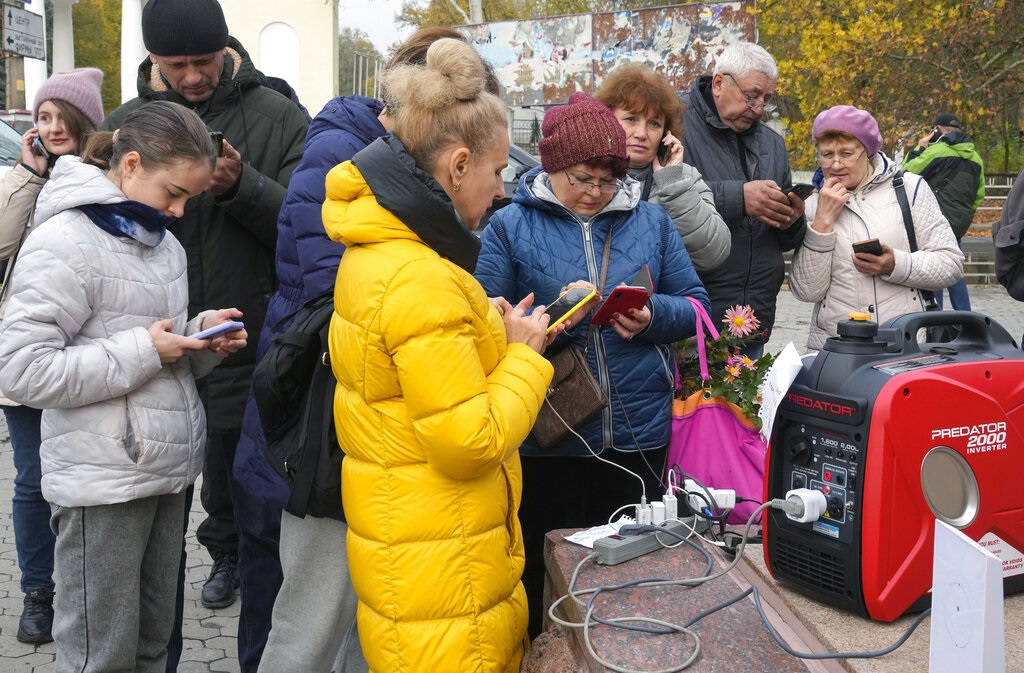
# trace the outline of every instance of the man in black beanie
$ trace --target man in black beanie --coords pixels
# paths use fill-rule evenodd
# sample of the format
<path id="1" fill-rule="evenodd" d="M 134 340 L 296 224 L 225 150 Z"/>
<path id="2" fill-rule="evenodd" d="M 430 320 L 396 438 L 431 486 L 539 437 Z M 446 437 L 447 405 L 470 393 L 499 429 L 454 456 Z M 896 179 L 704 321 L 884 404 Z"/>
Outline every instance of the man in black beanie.
<path id="1" fill-rule="evenodd" d="M 222 155 L 207 192 L 189 201 L 184 215 L 170 228 L 187 252 L 191 313 L 211 304 L 238 307 L 250 329 L 263 324 L 269 298 L 275 289 L 274 264 L 278 215 L 291 173 L 300 160 L 309 122 L 294 103 L 268 87 L 241 44 L 229 35 L 223 12 L 217 0 L 148 0 L 142 14 L 143 39 L 150 56 L 138 68 L 138 97 L 118 107 L 104 120 L 103 129 L 116 130 L 129 112 L 151 100 L 170 100 L 194 109 L 212 130 L 223 133 Z M 240 671 L 255 672 L 269 631 L 272 607 L 281 579 L 276 532 L 263 529 L 275 521 L 245 514 L 261 504 L 250 504 L 243 488 L 234 488 L 232 465 L 256 357 L 257 340 L 253 339 L 248 347 L 231 356 L 213 373 L 198 383 L 207 414 L 208 434 L 201 498 L 208 517 L 198 526 L 197 537 L 215 561 L 201 596 L 204 607 L 220 608 L 232 605 L 241 572 L 242 609 L 238 642 Z M 167 671 L 174 671 L 181 656 L 180 620 L 169 645 Z"/>

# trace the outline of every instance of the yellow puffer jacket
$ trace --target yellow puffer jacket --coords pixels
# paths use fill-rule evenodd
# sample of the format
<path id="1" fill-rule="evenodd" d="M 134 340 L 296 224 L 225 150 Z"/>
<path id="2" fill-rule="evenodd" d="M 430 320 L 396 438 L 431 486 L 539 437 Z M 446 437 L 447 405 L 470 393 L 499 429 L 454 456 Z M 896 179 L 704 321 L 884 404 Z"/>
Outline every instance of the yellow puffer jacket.
<path id="1" fill-rule="evenodd" d="M 349 525 L 348 555 L 352 580 L 360 599 L 358 627 L 366 658 L 376 673 L 518 671 L 523 653 L 527 619 L 526 597 L 520 581 L 525 559 L 518 517 L 522 480 L 517 448 L 529 432 L 552 376 L 551 364 L 527 346 L 507 343 L 503 322 L 472 274 L 438 255 L 393 214 L 380 206 L 357 167 L 348 161 L 329 172 L 323 216 L 328 235 L 347 246 L 339 268 L 330 338 L 333 368 L 339 382 L 335 402 L 335 420 L 346 457 L 342 469 L 344 507 Z"/>

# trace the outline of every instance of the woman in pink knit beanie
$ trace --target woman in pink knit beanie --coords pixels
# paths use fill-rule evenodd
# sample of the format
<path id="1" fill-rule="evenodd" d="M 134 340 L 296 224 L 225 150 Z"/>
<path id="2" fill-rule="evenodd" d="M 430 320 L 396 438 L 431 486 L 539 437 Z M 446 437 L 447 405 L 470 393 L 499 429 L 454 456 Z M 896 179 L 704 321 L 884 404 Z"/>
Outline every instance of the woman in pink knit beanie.
<path id="1" fill-rule="evenodd" d="M 819 190 L 804 202 L 808 225 L 801 247 L 796 251 L 789 275 L 789 288 L 798 299 L 814 303 L 807 346 L 809 350 L 820 350 L 827 338 L 836 336 L 838 322 L 853 312 L 868 313 L 878 324 L 903 314 L 925 310 L 927 297 L 920 292 L 945 288 L 963 276 L 963 256 L 928 184 L 919 176 L 907 173 L 881 151 L 883 139 L 878 122 L 868 111 L 847 104 L 823 110 L 815 119 L 812 129 L 816 158 L 821 170 L 813 180 Z M 906 216 L 899 201 L 907 202 Z"/>

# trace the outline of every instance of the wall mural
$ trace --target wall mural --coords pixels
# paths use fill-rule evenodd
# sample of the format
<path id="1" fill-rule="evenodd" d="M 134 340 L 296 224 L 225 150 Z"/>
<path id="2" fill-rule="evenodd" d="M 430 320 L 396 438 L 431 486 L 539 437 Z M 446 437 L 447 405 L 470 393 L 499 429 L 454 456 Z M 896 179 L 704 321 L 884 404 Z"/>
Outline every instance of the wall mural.
<path id="1" fill-rule="evenodd" d="M 666 74 L 677 90 L 688 89 L 697 76 L 710 71 L 716 55 L 728 44 L 756 39 L 752 0 L 725 3 L 700 3 L 598 14 L 565 16 L 517 21 L 498 22 L 457 27 L 470 39 L 481 56 L 492 63 L 502 85 L 504 101 L 510 106 L 545 105 L 562 103 L 576 90 L 593 93 L 608 72 L 624 62 L 646 63 Z"/>

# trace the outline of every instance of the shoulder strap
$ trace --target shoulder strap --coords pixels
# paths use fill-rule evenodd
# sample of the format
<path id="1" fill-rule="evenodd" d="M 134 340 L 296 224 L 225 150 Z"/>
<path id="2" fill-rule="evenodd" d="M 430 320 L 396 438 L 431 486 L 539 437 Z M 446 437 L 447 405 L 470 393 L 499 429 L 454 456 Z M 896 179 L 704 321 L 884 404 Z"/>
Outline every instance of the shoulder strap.
<path id="1" fill-rule="evenodd" d="M 895 174 L 892 183 L 902 214 L 903 221 L 907 235 L 911 253 L 916 252 L 918 249 L 912 215 L 907 196 L 905 184 L 903 176 L 904 170 L 898 170 Z"/>
<path id="2" fill-rule="evenodd" d="M 895 174 L 892 183 L 901 211 L 911 253 L 916 252 L 918 248 L 911 210 L 908 199 L 902 170 L 898 170 Z M 932 291 L 918 289 L 924 303 L 926 310 L 935 310 L 938 306 Z"/>

